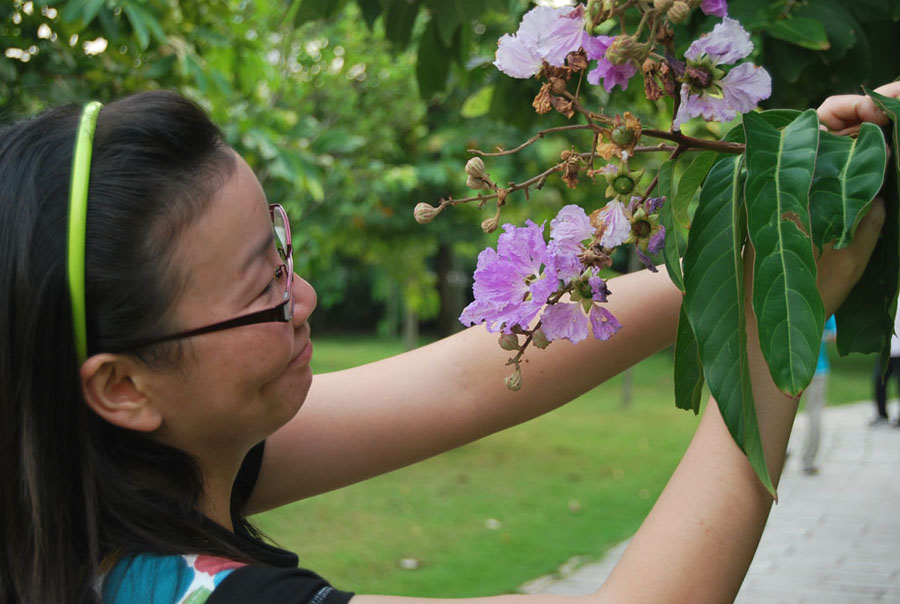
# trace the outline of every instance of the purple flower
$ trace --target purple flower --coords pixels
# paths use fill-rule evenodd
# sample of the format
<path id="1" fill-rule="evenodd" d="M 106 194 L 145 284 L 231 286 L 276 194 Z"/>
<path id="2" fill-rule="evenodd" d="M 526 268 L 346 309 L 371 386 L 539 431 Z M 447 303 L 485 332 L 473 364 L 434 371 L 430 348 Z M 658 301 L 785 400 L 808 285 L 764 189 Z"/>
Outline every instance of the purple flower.
<path id="1" fill-rule="evenodd" d="M 761 99 L 767 98 L 771 93 L 771 79 L 769 75 L 764 69 L 749 63 L 743 63 L 732 68 L 720 84 L 725 102 L 738 112 L 743 113 L 753 110 Z"/>
<path id="2" fill-rule="evenodd" d="M 550 65 L 561 66 L 565 64 L 566 55 L 582 47 L 586 36 L 583 27 L 583 7 L 576 8 L 566 7 L 555 9 L 538 5 L 524 15 L 516 34 L 506 34 L 499 39 L 494 65 L 504 73 L 515 78 L 527 78 L 536 74 L 540 69 L 545 59 Z"/>
<path id="3" fill-rule="evenodd" d="M 702 0 L 700 7 L 705 14 L 720 17 L 725 17 L 727 14 L 727 0 Z"/>
<path id="4" fill-rule="evenodd" d="M 593 85 L 599 85 L 602 81 L 605 91 L 610 92 L 618 84 L 624 91 L 630 78 L 634 76 L 637 71 L 636 67 L 630 62 L 617 66 L 605 58 L 606 51 L 616 38 L 609 36 L 598 36 L 594 37 L 586 35 L 583 44 L 589 60 L 598 60 L 597 66 L 588 73 L 588 82 Z"/>
<path id="5" fill-rule="evenodd" d="M 737 21 L 726 17 L 710 33 L 693 42 L 685 53 L 687 61 L 683 83 L 680 93 L 681 102 L 672 126 L 676 130 L 691 117 L 702 116 L 708 121 L 729 121 L 737 115 L 751 110 L 761 101 L 771 95 L 771 78 L 765 70 L 748 63 L 744 63 L 733 68 L 724 77 L 720 77 L 721 71 L 717 66 L 731 64 L 747 56 L 754 48 L 748 34 Z"/>
<path id="6" fill-rule="evenodd" d="M 584 340 L 588 334 L 588 320 L 583 311 L 581 303 L 557 303 L 546 308 L 541 319 L 541 328 L 548 340 L 567 339 L 574 343 Z"/>
<path id="7" fill-rule="evenodd" d="M 664 226 L 659 225 L 649 239 L 647 250 L 649 254 L 655 254 L 659 252 L 663 249 L 664 245 L 666 231 Z"/>
<path id="8" fill-rule="evenodd" d="M 588 336 L 589 328 L 595 338 L 606 341 L 622 327 L 612 313 L 597 303 L 592 303 L 586 315 L 584 304 L 579 303 L 558 303 L 547 307 L 541 318 L 541 328 L 548 340 L 567 339 L 574 343 L 580 342 Z"/>
<path id="9" fill-rule="evenodd" d="M 654 262 L 646 253 L 641 250 L 639 246 L 635 246 L 634 249 L 638 257 L 647 269 L 653 272 L 658 272 Z"/>
<path id="10" fill-rule="evenodd" d="M 620 200 L 611 200 L 600 211 L 598 215 L 599 219 L 605 227 L 603 234 L 600 240 L 600 245 L 606 248 L 614 248 L 624 243 L 631 233 L 631 224 L 624 205 Z"/>
<path id="11" fill-rule="evenodd" d="M 594 337 L 599 340 L 603 341 L 607 340 L 615 334 L 621 327 L 621 325 L 613 314 L 605 308 L 599 305 L 595 304 L 591 309 L 589 317 Z"/>
<path id="12" fill-rule="evenodd" d="M 543 227 L 528 221 L 526 227 L 518 228 L 510 224 L 504 225 L 504 233 L 500 235 L 496 251 L 491 248 L 484 249 L 479 256 L 473 284 L 474 301 L 465 308 L 460 316 L 460 321 L 467 325 L 485 322 L 489 331 L 509 330 L 514 324 L 526 327 L 542 308 L 550 294 L 557 289 L 558 281 L 548 268 L 549 256 L 546 243 L 543 238 Z"/>
<path id="13" fill-rule="evenodd" d="M 691 44 L 685 54 L 685 58 L 694 61 L 699 61 L 704 54 L 713 60 L 714 64 L 733 64 L 738 60 L 747 57 L 754 48 L 748 32 L 736 20 L 725 17 L 721 23 L 717 24 L 709 34 L 705 34 Z"/>
<path id="14" fill-rule="evenodd" d="M 647 214 L 653 214 L 659 211 L 666 199 L 664 195 L 663 197 L 649 198 L 644 203 L 645 210 Z"/>
<path id="15" fill-rule="evenodd" d="M 595 269 L 594 274 L 587 279 L 592 292 L 592 300 L 599 302 L 607 302 L 607 298 L 610 294 L 610 291 L 607 286 L 605 280 L 599 277 Z"/>
<path id="16" fill-rule="evenodd" d="M 550 224 L 551 240 L 548 247 L 552 266 L 556 272 L 557 278 L 563 281 L 568 281 L 579 276 L 583 268 L 578 256 L 584 249 L 583 241 L 593 238 L 593 228 L 585 211 L 579 206 L 572 204 L 563 207 Z"/>

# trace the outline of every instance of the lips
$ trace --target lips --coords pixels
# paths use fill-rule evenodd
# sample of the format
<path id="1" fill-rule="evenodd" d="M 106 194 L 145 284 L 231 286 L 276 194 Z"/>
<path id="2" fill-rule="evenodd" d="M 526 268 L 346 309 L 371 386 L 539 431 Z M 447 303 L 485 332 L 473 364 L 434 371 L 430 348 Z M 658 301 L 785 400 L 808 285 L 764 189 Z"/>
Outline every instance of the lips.
<path id="1" fill-rule="evenodd" d="M 288 366 L 290 367 L 308 364 L 312 357 L 313 351 L 313 346 L 311 340 L 307 339 L 305 344 L 294 358 L 290 362 Z"/>

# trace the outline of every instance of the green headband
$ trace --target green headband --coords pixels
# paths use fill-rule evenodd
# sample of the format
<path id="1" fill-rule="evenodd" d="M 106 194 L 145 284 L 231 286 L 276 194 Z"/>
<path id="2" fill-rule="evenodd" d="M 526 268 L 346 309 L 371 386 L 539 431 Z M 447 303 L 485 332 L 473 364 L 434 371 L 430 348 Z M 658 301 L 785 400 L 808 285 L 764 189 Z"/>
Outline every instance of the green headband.
<path id="1" fill-rule="evenodd" d="M 75 349 L 79 365 L 87 359 L 87 338 L 85 288 L 85 252 L 87 203 L 94 132 L 99 112 L 102 106 L 100 102 L 90 102 L 83 108 L 76 140 L 70 188 L 70 199 L 68 221 L 68 280 L 72 309 Z"/>

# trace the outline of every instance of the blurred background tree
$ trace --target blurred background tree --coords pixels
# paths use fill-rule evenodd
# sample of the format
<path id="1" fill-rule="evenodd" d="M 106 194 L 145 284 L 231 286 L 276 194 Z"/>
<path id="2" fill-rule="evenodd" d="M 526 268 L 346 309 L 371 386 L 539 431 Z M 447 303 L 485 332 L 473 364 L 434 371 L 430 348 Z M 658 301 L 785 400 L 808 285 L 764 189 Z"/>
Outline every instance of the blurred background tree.
<path id="1" fill-rule="evenodd" d="M 483 235 L 477 225 L 493 209 L 459 208 L 422 227 L 412 220 L 412 207 L 419 201 L 434 202 L 445 195 L 464 196 L 467 148 L 513 147 L 540 129 L 565 123 L 561 116 L 543 117 L 538 127 L 530 102 L 537 89 L 535 82 L 504 77 L 491 64 L 498 37 L 513 30 L 531 3 L 524 0 L 218 0 L 203 2 L 169 0 L 5 0 L 0 7 L 0 124 L 51 106 L 94 99 L 105 101 L 150 88 L 174 89 L 199 102 L 223 128 L 229 141 L 254 167 L 270 200 L 284 204 L 297 232 L 296 268 L 317 287 L 322 311 L 313 315 L 317 330 L 376 330 L 385 335 L 403 334 L 409 346 L 415 342 L 420 325 L 439 336 L 459 328 L 456 318 L 467 301 L 477 251 L 497 237 Z M 729 0 L 729 12 L 755 34 L 756 61 L 772 73 L 774 93 L 767 106 L 806 108 L 832 93 L 858 91 L 861 84 L 876 86 L 900 75 L 900 0 Z M 569 190 L 554 176 L 526 208 L 512 204 L 504 208 L 503 221 L 544 220 L 565 203 L 578 203 L 589 209 L 603 204 L 602 188 Z M 487 165 L 495 181 L 523 180 L 549 166 L 572 142 L 561 137 Z M 667 127 L 672 105 L 645 101 L 639 77 L 623 92 L 592 91 L 597 105 L 615 113 L 629 109 L 659 127 Z M 716 22 L 696 12 L 680 39 L 685 45 Z M 693 134 L 718 136 L 716 126 Z M 617 258 L 616 268 L 627 271 L 627 258 Z"/>

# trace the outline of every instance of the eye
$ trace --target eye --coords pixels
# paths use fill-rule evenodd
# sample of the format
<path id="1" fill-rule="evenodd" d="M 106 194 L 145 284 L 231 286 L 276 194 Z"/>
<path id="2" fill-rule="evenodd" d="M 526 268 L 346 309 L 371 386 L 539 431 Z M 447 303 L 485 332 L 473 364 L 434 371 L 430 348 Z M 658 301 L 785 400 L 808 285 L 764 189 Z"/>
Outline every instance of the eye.
<path id="1" fill-rule="evenodd" d="M 284 265 L 279 265 L 276 269 L 272 278 L 266 285 L 260 296 L 261 297 L 266 296 L 272 292 L 276 285 L 283 283 L 286 269 Z"/>

